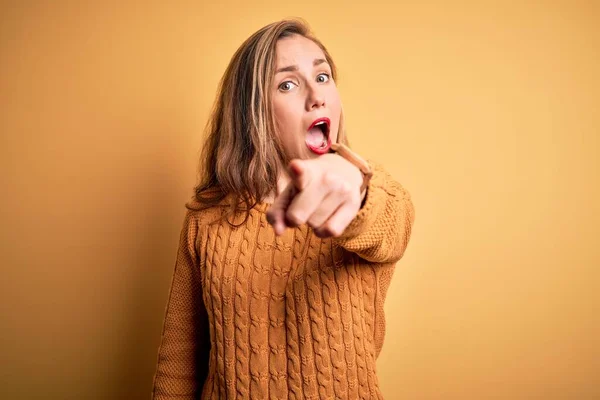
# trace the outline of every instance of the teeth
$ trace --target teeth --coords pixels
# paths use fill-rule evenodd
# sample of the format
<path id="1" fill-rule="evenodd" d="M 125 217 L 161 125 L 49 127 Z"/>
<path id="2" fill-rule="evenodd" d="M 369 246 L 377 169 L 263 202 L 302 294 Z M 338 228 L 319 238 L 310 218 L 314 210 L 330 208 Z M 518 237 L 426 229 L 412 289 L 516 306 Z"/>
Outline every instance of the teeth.
<path id="1" fill-rule="evenodd" d="M 316 126 L 320 125 L 325 124 L 325 121 L 321 121 L 316 124 L 314 125 Z"/>

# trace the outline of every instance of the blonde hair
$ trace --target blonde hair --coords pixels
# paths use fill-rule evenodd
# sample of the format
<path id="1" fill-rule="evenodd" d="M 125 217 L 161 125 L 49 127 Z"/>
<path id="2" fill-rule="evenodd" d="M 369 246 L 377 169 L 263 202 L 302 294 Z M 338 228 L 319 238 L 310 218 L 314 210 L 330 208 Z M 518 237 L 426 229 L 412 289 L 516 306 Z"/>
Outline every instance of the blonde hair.
<path id="1" fill-rule="evenodd" d="M 224 198 L 231 197 L 231 201 L 227 202 L 233 213 L 243 208 L 247 212 L 264 198 L 275 191 L 280 172 L 290 161 L 285 153 L 276 133 L 276 128 L 271 105 L 271 88 L 275 67 L 277 41 L 282 38 L 298 35 L 308 38 L 321 48 L 331 68 L 333 80 L 337 78 L 336 67 L 329 53 L 323 44 L 313 36 L 306 22 L 297 19 L 279 21 L 263 27 L 248 38 L 235 52 L 220 82 L 213 110 L 206 127 L 207 137 L 202 150 L 199 171 L 199 182 L 195 189 L 196 206 L 188 205 L 189 209 L 204 209 L 223 204 Z M 341 116 L 337 142 L 347 143 Z"/>

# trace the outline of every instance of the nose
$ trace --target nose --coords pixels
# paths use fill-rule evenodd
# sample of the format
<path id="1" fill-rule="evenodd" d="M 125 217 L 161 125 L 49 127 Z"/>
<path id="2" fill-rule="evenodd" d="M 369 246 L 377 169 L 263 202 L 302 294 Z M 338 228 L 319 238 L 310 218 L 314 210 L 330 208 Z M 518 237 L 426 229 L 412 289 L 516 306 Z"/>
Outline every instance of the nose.
<path id="1" fill-rule="evenodd" d="M 322 88 L 317 85 L 313 84 L 308 86 L 308 91 L 307 95 L 306 108 L 308 112 L 315 109 L 321 108 L 325 106 L 325 97 Z"/>

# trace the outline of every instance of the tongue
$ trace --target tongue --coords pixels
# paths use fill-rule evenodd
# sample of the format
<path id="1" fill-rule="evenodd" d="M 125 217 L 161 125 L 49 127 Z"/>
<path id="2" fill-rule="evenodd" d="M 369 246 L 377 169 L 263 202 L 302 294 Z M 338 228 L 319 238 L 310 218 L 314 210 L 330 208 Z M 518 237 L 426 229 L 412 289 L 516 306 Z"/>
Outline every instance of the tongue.
<path id="1" fill-rule="evenodd" d="M 325 136 L 320 128 L 316 127 L 313 127 L 313 128 L 309 130 L 307 135 L 306 140 L 307 145 L 314 148 L 318 148 L 322 147 L 326 144 L 326 140 Z"/>

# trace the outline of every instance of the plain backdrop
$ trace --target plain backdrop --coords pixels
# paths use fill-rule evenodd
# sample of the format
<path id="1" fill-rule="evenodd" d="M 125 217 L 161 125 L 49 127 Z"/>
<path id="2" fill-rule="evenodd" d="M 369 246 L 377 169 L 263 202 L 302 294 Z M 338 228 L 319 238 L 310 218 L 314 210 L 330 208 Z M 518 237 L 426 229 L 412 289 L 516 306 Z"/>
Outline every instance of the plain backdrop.
<path id="1" fill-rule="evenodd" d="M 351 143 L 358 153 L 380 162 L 412 193 L 417 216 L 408 250 L 396 269 L 386 306 L 388 329 L 377 369 L 385 399 L 446 400 L 485 399 L 600 399 L 600 272 L 600 48 L 600 3 L 591 1 L 488 2 L 280 1 L 122 1 L 1 1 L 0 12 L 0 399 L 149 399 L 166 302 L 186 200 L 192 195 L 203 131 L 220 78 L 234 51 L 251 33 L 270 22 L 287 17 L 304 17 L 330 50 L 339 67 L 341 92 Z"/>

